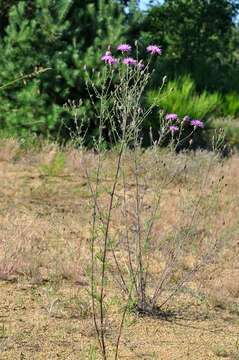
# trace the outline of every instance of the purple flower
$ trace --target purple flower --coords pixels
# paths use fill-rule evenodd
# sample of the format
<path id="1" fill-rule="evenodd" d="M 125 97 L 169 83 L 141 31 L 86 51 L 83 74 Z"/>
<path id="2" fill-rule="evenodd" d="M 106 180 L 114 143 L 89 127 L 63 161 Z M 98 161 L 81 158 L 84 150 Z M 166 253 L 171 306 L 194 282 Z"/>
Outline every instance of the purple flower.
<path id="1" fill-rule="evenodd" d="M 166 120 L 171 121 L 179 119 L 178 118 L 177 114 L 173 113 L 170 113 L 166 115 L 165 118 Z"/>
<path id="2" fill-rule="evenodd" d="M 179 131 L 179 127 L 177 126 L 171 125 L 173 126 L 169 126 L 169 129 L 173 135 L 174 131 L 175 132 Z"/>
<path id="3" fill-rule="evenodd" d="M 117 59 L 112 56 L 110 51 L 107 51 L 101 58 L 101 60 L 105 62 L 106 64 L 113 65 L 117 63 Z"/>
<path id="4" fill-rule="evenodd" d="M 161 47 L 160 47 L 156 45 L 150 45 L 146 48 L 147 52 L 148 52 L 152 55 L 160 55 L 162 54 L 162 50 Z"/>
<path id="5" fill-rule="evenodd" d="M 195 127 L 204 128 L 204 123 L 200 120 L 194 119 L 192 120 L 191 121 L 191 125 Z"/>
<path id="6" fill-rule="evenodd" d="M 132 47 L 130 45 L 126 44 L 121 44 L 117 46 L 117 50 L 121 51 L 122 53 L 131 51 Z"/>
<path id="7" fill-rule="evenodd" d="M 123 64 L 128 65 L 133 65 L 133 66 L 137 65 L 137 61 L 131 57 L 127 57 L 129 58 L 124 58 L 123 60 Z"/>

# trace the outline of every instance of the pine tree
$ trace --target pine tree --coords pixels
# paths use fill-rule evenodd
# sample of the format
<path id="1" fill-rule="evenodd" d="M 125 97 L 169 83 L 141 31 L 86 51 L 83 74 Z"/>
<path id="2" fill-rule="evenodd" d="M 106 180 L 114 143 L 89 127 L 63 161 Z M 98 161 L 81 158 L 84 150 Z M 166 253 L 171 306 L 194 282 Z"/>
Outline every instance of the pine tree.
<path id="1" fill-rule="evenodd" d="M 124 14 L 120 5 L 115 0 L 70 0 L 35 0 L 30 10 L 32 15 L 28 17 L 29 7 L 29 2 L 19 1 L 9 11 L 8 25 L 5 29 L 3 39 L 0 45 L 0 68 L 1 84 L 5 83 L 24 74 L 32 73 L 36 67 L 51 68 L 47 72 L 24 82 L 18 82 L 0 93 L 0 126 L 12 132 L 22 134 L 29 131 L 42 134 L 53 133 L 57 130 L 65 113 L 62 106 L 69 99 L 87 98 L 85 83 L 86 77 L 85 67 L 99 69 L 101 68 L 100 57 L 109 45 L 115 46 L 123 37 L 125 31 Z"/>
<path id="2" fill-rule="evenodd" d="M 166 0 L 162 3 L 152 7 L 145 18 L 141 31 L 145 39 L 159 43 L 163 46 L 165 54 L 163 62 L 164 66 L 160 68 L 163 72 L 167 69 L 167 75 L 176 76 L 189 73 L 196 82 L 197 88 L 201 90 L 206 88 L 212 91 L 228 91 L 231 87 L 231 77 L 237 78 L 234 72 L 235 62 L 232 58 L 231 41 L 235 24 L 235 17 L 237 16 L 239 8 L 239 0 Z"/>

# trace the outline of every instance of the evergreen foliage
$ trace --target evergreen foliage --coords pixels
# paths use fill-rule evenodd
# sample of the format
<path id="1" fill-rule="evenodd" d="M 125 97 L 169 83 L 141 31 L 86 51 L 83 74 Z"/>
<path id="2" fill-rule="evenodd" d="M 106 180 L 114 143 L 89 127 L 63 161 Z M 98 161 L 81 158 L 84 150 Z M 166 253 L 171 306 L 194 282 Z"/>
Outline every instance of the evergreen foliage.
<path id="1" fill-rule="evenodd" d="M 55 133 L 59 128 L 64 117 L 65 121 L 69 117 L 63 109 L 63 105 L 68 99 L 73 100 L 87 97 L 85 66 L 98 71 L 101 65 L 99 60 L 102 53 L 109 45 L 115 45 L 122 39 L 125 29 L 123 12 L 120 6 L 112 0 L 101 0 L 97 1 L 79 0 L 35 0 L 31 9 L 31 17 L 28 16 L 29 2 L 19 1 L 10 8 L 8 21 L 9 23 L 5 29 L 5 35 L 0 45 L 0 64 L 1 84 L 5 83 L 24 74 L 32 73 L 36 67 L 51 68 L 47 72 L 29 81 L 19 82 L 0 92 L 0 126 L 14 133 L 21 134 L 28 131 L 45 135 Z M 90 109 L 82 109 L 83 114 Z M 86 115 L 90 118 L 90 112 Z"/>
<path id="2" fill-rule="evenodd" d="M 233 89 L 239 91 L 238 80 L 239 70 L 237 58 L 233 50 L 235 47 L 235 17 L 237 13 L 239 4 L 238 0 L 165 0 L 162 5 L 153 6 L 145 18 L 141 31 L 141 37 L 143 41 L 153 41 L 162 44 L 165 52 L 164 62 L 160 64 L 162 71 L 173 77 L 185 74 L 190 74 L 195 81 L 198 89 L 203 90 L 205 88 L 212 91 L 229 91 Z"/>
<path id="3" fill-rule="evenodd" d="M 239 116 L 239 94 L 238 94 L 234 92 L 226 94 L 223 100 L 223 114 L 225 114 L 230 117 L 235 118 Z"/>
<path id="4" fill-rule="evenodd" d="M 164 87 L 162 92 L 158 96 L 156 91 L 148 91 L 148 101 L 151 105 L 155 100 L 159 107 L 167 112 L 177 113 L 181 117 L 188 115 L 195 119 L 207 119 L 210 115 L 215 114 L 220 114 L 222 104 L 222 100 L 221 96 L 217 93 L 210 94 L 205 91 L 197 95 L 195 83 L 189 76 L 185 76 L 173 81 L 169 81 L 165 87 Z"/>
<path id="5" fill-rule="evenodd" d="M 29 134 L 67 138 L 70 131 L 78 127 L 72 114 L 72 107 L 63 104 L 75 104 L 82 99 L 82 105 L 76 110 L 79 123 L 83 122 L 91 137 L 97 135 L 98 121 L 88 96 L 87 81 L 89 74 L 99 90 L 101 89 L 103 73 L 100 58 L 109 46 L 114 46 L 125 41 L 132 45 L 137 39 L 138 45 L 139 57 L 144 59 L 145 51 L 140 51 L 150 44 L 162 45 L 163 57 L 152 59 L 151 63 L 156 69 L 147 97 L 148 102 L 157 93 L 152 89 L 158 89 L 165 74 L 172 81 L 168 83 L 165 93 L 169 93 L 169 88 L 174 87 L 173 92 L 167 95 L 160 105 L 165 111 L 176 112 L 180 115 L 189 114 L 200 119 L 206 117 L 216 108 L 219 115 L 235 117 L 239 116 L 239 46 L 239 28 L 236 20 L 239 4 L 239 0 L 167 0 L 157 4 L 153 2 L 147 13 L 141 10 L 136 0 L 0 0 L 0 132 L 25 136 Z M 148 124 L 156 124 L 153 116 L 145 126 L 145 131 L 148 135 Z M 37 72 L 40 68 L 49 70 L 42 72 Z M 12 84 L 3 88 L 2 84 Z"/>

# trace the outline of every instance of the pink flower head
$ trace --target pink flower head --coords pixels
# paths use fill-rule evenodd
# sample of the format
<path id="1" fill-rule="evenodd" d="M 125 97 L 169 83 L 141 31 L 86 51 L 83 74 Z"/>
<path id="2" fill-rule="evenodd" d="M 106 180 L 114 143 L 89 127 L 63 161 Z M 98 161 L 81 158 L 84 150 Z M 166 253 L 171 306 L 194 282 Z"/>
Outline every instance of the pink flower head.
<path id="1" fill-rule="evenodd" d="M 106 64 L 113 65 L 117 63 L 117 59 L 112 56 L 110 51 L 107 51 L 101 58 L 101 60 L 105 62 Z"/>
<path id="2" fill-rule="evenodd" d="M 121 44 L 117 46 L 117 50 L 121 51 L 122 53 L 131 51 L 132 47 L 130 45 L 126 44 Z"/>
<path id="3" fill-rule="evenodd" d="M 171 132 L 173 134 L 178 131 L 179 131 L 179 127 L 177 126 L 171 125 L 173 126 L 169 126 L 169 129 Z"/>
<path id="4" fill-rule="evenodd" d="M 204 128 L 204 123 L 200 120 L 194 119 L 192 120 L 191 121 L 191 125 L 195 127 Z"/>
<path id="5" fill-rule="evenodd" d="M 123 60 L 123 64 L 128 65 L 132 65 L 133 66 L 137 65 L 137 61 L 131 57 L 127 57 L 129 58 L 124 58 Z"/>
<path id="6" fill-rule="evenodd" d="M 173 113 L 170 113 L 166 115 L 165 118 L 166 120 L 171 121 L 177 120 L 178 118 L 177 114 Z"/>
<path id="7" fill-rule="evenodd" d="M 160 47 L 156 45 L 150 45 L 146 48 L 147 52 L 148 52 L 152 55 L 160 55 L 162 54 L 162 50 L 161 47 Z"/>

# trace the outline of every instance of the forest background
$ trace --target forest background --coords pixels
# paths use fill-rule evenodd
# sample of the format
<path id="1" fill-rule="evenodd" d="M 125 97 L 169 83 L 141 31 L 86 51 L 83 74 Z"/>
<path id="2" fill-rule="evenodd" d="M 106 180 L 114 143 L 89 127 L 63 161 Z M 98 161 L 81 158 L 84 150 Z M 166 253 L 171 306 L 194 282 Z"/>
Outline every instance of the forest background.
<path id="1" fill-rule="evenodd" d="M 176 113 L 180 116 L 188 115 L 207 122 L 206 130 L 221 126 L 225 129 L 227 140 L 233 146 L 239 146 L 239 48 L 239 31 L 238 18 L 239 2 L 235 0 L 167 0 L 159 2 L 141 2 L 122 0 L 0 0 L 0 72 L 1 76 L 0 101 L 0 126 L 1 136 L 15 136 L 25 139 L 43 137 L 66 142 L 76 126 L 76 122 L 66 103 L 81 104 L 77 109 L 77 121 L 88 129 L 88 145 L 97 134 L 98 125 L 87 89 L 87 81 L 90 72 L 91 80 L 96 82 L 99 89 L 102 85 L 103 63 L 100 59 L 109 46 L 114 50 L 119 43 L 127 43 L 133 46 L 137 40 L 138 56 L 146 61 L 146 47 L 151 44 L 162 45 L 162 56 L 154 58 L 151 65 L 155 70 L 151 81 L 144 95 L 142 106 L 148 106 L 154 102 L 161 87 L 163 77 L 168 76 L 162 91 L 163 95 L 158 97 L 158 107 L 166 112 Z M 157 131 L 160 125 L 160 117 L 153 112 L 144 124 L 143 132 L 147 138 L 150 129 Z"/>

